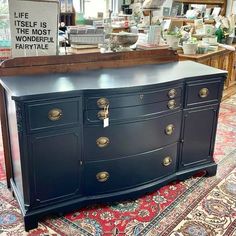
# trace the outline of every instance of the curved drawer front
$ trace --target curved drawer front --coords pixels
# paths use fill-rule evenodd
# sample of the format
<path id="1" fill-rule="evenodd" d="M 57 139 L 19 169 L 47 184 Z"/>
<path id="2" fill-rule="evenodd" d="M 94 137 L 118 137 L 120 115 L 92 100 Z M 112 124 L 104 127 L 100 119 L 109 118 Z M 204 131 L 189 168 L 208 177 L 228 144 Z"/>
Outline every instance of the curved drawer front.
<path id="1" fill-rule="evenodd" d="M 177 113 L 165 116 L 163 116 L 138 122 L 122 124 L 118 124 L 105 128 L 96 126 L 88 126 L 84 128 L 84 135 L 85 139 L 84 143 L 85 147 L 85 159 L 88 160 L 98 161 L 101 160 L 108 160 L 114 158 L 120 157 L 126 155 L 132 155 L 149 151 L 154 150 L 158 148 L 172 143 L 177 142 L 180 136 L 181 116 L 182 112 L 177 112 Z"/>
<path id="2" fill-rule="evenodd" d="M 109 103 L 110 108 L 123 107 L 132 106 L 136 106 L 140 105 L 153 103 L 176 98 L 181 96 L 182 95 L 182 91 L 181 87 L 175 86 L 166 89 L 154 91 L 145 91 L 137 93 L 130 94 L 114 95 L 102 95 L 98 97 L 88 97 L 85 99 L 86 103 L 86 109 L 95 109 L 103 107 L 103 105 Z"/>
<path id="3" fill-rule="evenodd" d="M 38 130 L 51 128 L 60 126 L 77 125 L 79 121 L 79 98 L 75 98 L 73 99 L 64 99 L 58 100 L 54 102 L 50 101 L 51 102 L 46 102 L 44 101 L 39 103 L 39 102 L 32 104 L 26 106 L 28 123 L 27 121 L 27 129 L 30 131 L 34 131 Z"/>
<path id="4" fill-rule="evenodd" d="M 105 193 L 130 188 L 150 182 L 160 178 L 166 176 L 170 175 L 175 172 L 176 164 L 177 144 L 172 144 L 172 145 L 150 152 L 134 156 L 131 156 L 111 161 L 107 161 L 93 162 L 85 164 L 84 174 L 85 182 L 85 190 L 87 195 L 93 195 L 99 193 Z"/>
<path id="5" fill-rule="evenodd" d="M 97 97 L 88 97 L 85 99 L 86 105 L 86 109 L 94 109 L 101 108 L 104 104 L 108 104 L 109 103 L 110 108 L 123 107 L 131 106 L 135 106 L 152 103 L 163 101 L 170 99 L 173 99 L 181 96 L 182 95 L 182 91 L 181 87 L 174 86 L 167 89 L 166 89 L 155 91 L 145 91 L 138 93 L 127 94 L 117 95 L 112 95 L 102 94 L 101 96 Z"/>
<path id="6" fill-rule="evenodd" d="M 167 100 L 167 101 L 139 106 L 125 107 L 122 108 L 108 109 L 108 114 L 110 122 L 114 122 L 118 121 L 143 118 L 150 116 L 152 116 L 159 113 L 175 111 L 181 108 L 182 104 L 181 103 L 181 98 L 177 98 L 175 99 Z M 102 123 L 102 118 L 98 115 L 105 110 L 101 109 L 97 109 L 99 110 L 86 110 L 85 115 L 86 119 L 88 123 Z"/>
<path id="7" fill-rule="evenodd" d="M 186 107 L 192 107 L 196 105 L 203 105 L 213 103 L 220 102 L 220 97 L 221 89 L 222 85 L 223 87 L 222 80 L 216 80 L 214 81 L 205 82 L 197 83 L 187 83 L 187 91 L 186 89 L 187 96 L 186 103 Z"/>

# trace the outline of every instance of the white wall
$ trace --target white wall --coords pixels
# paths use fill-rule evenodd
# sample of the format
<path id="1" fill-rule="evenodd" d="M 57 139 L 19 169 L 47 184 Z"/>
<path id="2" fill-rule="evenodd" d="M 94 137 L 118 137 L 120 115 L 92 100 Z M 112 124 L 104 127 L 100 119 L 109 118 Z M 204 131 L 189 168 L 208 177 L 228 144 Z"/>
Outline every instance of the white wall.
<path id="1" fill-rule="evenodd" d="M 232 1 L 234 1 L 233 6 L 233 13 L 236 14 L 236 0 L 227 0 L 227 5 L 226 14 L 227 16 L 231 14 L 231 7 Z"/>

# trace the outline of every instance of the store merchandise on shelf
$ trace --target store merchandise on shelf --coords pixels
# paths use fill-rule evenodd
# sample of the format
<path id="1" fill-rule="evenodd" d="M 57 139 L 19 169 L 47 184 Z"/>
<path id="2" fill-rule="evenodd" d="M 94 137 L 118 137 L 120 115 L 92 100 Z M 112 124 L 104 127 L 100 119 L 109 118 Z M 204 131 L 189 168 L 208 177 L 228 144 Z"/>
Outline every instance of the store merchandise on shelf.
<path id="1" fill-rule="evenodd" d="M 9 17 L 8 10 L 8 6 L 7 2 L 3 1 L 0 1 L 1 5 L 0 3 L 0 61 L 7 59 L 11 57 L 11 49 L 10 32 Z"/>

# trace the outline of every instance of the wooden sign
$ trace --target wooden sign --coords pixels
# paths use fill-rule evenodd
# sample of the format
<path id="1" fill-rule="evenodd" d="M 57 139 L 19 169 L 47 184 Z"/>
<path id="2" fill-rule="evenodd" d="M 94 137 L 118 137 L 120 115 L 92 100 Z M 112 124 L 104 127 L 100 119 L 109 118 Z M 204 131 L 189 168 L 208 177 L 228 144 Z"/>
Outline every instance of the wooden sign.
<path id="1" fill-rule="evenodd" d="M 58 45 L 58 23 L 59 5 L 58 1 L 42 1 L 20 0 L 9 0 L 10 29 L 11 33 L 11 37 L 12 57 L 36 56 L 53 55 L 57 55 Z"/>

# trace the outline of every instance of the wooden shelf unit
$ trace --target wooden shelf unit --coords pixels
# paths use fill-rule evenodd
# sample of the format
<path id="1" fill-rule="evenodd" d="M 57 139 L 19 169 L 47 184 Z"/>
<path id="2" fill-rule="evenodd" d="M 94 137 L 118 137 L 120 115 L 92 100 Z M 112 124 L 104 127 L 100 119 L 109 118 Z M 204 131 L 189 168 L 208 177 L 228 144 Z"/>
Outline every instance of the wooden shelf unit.
<path id="1" fill-rule="evenodd" d="M 64 22 L 66 26 L 70 26 L 75 25 L 75 12 L 66 12 L 64 13 L 60 13 L 60 23 L 63 22 Z"/>
<path id="2" fill-rule="evenodd" d="M 219 5 L 221 8 L 221 15 L 225 15 L 226 13 L 227 4 L 227 0 L 213 0 L 215 1 L 209 0 L 175 0 L 175 2 L 181 2 L 187 4 L 199 4 L 214 5 Z"/>
<path id="3" fill-rule="evenodd" d="M 235 51 L 230 51 L 226 49 L 222 48 L 219 48 L 219 50 L 215 52 L 210 52 L 205 54 L 189 55 L 179 54 L 179 60 L 191 60 L 197 62 L 214 67 L 220 69 L 228 71 L 228 74 L 224 87 L 223 99 L 225 99 L 236 93 L 236 69 L 235 71 L 236 65 L 236 55 Z"/>

